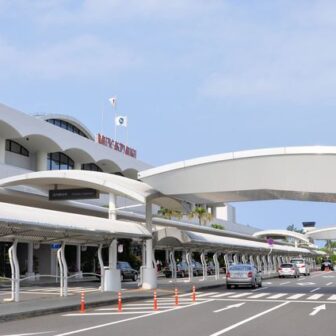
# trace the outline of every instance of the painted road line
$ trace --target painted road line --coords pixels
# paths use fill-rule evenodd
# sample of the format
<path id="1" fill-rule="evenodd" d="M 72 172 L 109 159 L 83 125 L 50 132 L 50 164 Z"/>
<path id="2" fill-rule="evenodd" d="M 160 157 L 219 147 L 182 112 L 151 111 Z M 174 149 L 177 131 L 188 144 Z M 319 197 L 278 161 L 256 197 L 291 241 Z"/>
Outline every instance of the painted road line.
<path id="1" fill-rule="evenodd" d="M 252 292 L 254 292 L 264 290 L 270 287 L 261 287 L 263 288 L 253 289 Z"/>
<path id="2" fill-rule="evenodd" d="M 226 307 L 213 311 L 215 313 L 221 312 L 227 310 L 234 308 L 238 308 L 245 304 L 245 302 L 241 302 L 243 303 L 239 303 L 231 305 L 230 305 Z"/>
<path id="3" fill-rule="evenodd" d="M 153 303 L 140 303 L 136 304 L 138 303 L 132 304 L 133 303 L 129 303 L 125 305 L 123 305 L 123 307 L 127 306 L 125 307 L 131 307 L 148 306 L 153 306 Z M 169 306 L 167 305 L 171 306 L 175 305 L 175 301 L 170 303 L 168 302 L 162 304 L 167 306 Z M 108 308 L 98 308 L 100 309 L 95 309 L 98 310 L 103 310 Z M 184 302 L 183 304 L 188 304 L 188 302 Z M 158 303 L 160 303 L 159 300 Z"/>
<path id="4" fill-rule="evenodd" d="M 323 296 L 325 294 L 315 294 L 307 298 L 307 300 L 317 300 Z"/>
<path id="5" fill-rule="evenodd" d="M 280 285 L 284 285 L 292 283 L 289 281 L 288 282 L 280 283 Z"/>
<path id="6" fill-rule="evenodd" d="M 288 295 L 288 293 L 278 293 L 280 294 L 276 294 L 269 297 L 266 298 L 268 299 L 277 299 L 282 297 Z"/>
<path id="7" fill-rule="evenodd" d="M 301 294 L 296 294 L 291 296 L 286 299 L 291 300 L 295 300 L 300 298 L 305 295 L 307 295 L 305 293 L 303 294 L 299 293 Z"/>
<path id="8" fill-rule="evenodd" d="M 49 333 L 54 333 L 54 331 L 46 331 L 42 332 L 34 332 L 30 333 L 14 334 L 8 334 L 2 336 L 28 336 L 41 335 Z"/>
<path id="9" fill-rule="evenodd" d="M 269 295 L 271 295 L 271 293 L 258 293 L 260 294 L 253 295 L 247 298 L 248 299 L 255 299 L 263 297 Z"/>
<path id="10" fill-rule="evenodd" d="M 312 293 L 319 290 L 321 288 L 316 288 L 310 291 Z"/>
<path id="11" fill-rule="evenodd" d="M 150 313 L 147 313 L 143 315 L 132 317 L 126 319 L 110 322 L 89 327 L 75 330 L 59 334 L 53 335 L 56 336 L 65 336 L 77 334 L 89 331 L 98 329 L 125 322 L 127 322 L 143 318 L 147 318 L 149 316 L 157 315 L 186 308 L 191 307 L 192 307 L 206 303 L 212 302 L 214 301 L 210 299 L 205 301 L 197 302 L 187 306 L 183 306 L 163 311 L 158 311 Z M 64 316 L 68 316 L 66 315 L 61 315 Z M 82 313 L 82 315 L 86 315 L 84 314 Z"/>
<path id="12" fill-rule="evenodd" d="M 333 284 L 333 282 L 330 282 L 325 285 L 328 286 L 329 286 Z"/>
<path id="13" fill-rule="evenodd" d="M 233 293 L 231 292 L 225 292 L 227 293 L 223 293 L 211 296 L 213 298 L 219 298 L 230 295 Z"/>
<path id="14" fill-rule="evenodd" d="M 144 310 L 148 310 L 152 311 L 153 309 L 153 305 L 151 306 L 133 307 L 125 307 L 123 304 L 122 310 L 138 310 L 140 308 Z M 118 311 L 118 308 L 112 307 L 114 308 L 106 308 L 96 309 L 96 311 Z M 168 306 L 158 305 L 159 310 L 160 308 L 165 309 L 174 308 L 177 306 L 171 306 L 173 305 Z"/>
<path id="15" fill-rule="evenodd" d="M 336 300 L 336 295 L 332 295 L 326 300 Z"/>
<path id="16" fill-rule="evenodd" d="M 230 298 L 239 298 L 253 294 L 251 293 L 241 293 L 239 294 L 235 294 L 237 295 L 230 296 Z"/>
<path id="17" fill-rule="evenodd" d="M 202 297 L 204 297 L 214 295 L 219 293 L 217 292 L 208 292 L 210 293 L 206 293 L 200 294 L 196 296 L 197 298 Z"/>
<path id="18" fill-rule="evenodd" d="M 189 297 L 190 296 L 191 298 L 192 294 L 193 293 L 185 293 L 178 296 L 181 297 Z M 200 293 L 201 292 L 196 292 L 196 295 Z"/>
<path id="19" fill-rule="evenodd" d="M 85 316 L 101 316 L 118 315 L 134 315 L 145 314 L 149 315 L 154 313 L 151 311 L 129 311 L 127 312 L 123 311 L 121 312 L 108 312 L 90 313 L 71 313 L 63 315 L 61 315 L 66 317 Z"/>
<path id="20" fill-rule="evenodd" d="M 275 310 L 281 308 L 286 305 L 290 303 L 289 301 L 282 303 L 279 305 L 267 310 L 253 316 L 230 326 L 217 332 L 210 335 L 211 336 L 218 336 L 223 334 L 251 321 L 258 318 Z M 62 336 L 60 335 L 55 335 L 58 336 Z"/>
<path id="21" fill-rule="evenodd" d="M 322 310 L 326 310 L 326 306 L 325 304 L 323 305 L 318 306 L 314 308 L 313 307 L 313 311 L 308 315 L 312 316 L 316 315 L 318 313 Z"/>

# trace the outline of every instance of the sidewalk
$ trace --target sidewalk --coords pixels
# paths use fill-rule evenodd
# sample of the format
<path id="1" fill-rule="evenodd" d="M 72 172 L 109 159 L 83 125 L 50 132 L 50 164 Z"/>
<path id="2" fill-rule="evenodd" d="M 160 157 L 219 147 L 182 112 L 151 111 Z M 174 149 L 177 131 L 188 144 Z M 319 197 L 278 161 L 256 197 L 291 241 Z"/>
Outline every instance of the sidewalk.
<path id="1" fill-rule="evenodd" d="M 44 297 L 36 299 L 27 299 L 17 303 L 15 302 L 1 302 L 0 307 L 0 322 L 8 321 L 33 317 L 56 313 L 79 310 L 80 306 L 80 292 L 74 295 L 65 297 L 60 297 L 56 295 L 52 297 Z M 212 280 L 208 281 L 191 283 L 187 282 L 165 283 L 158 285 L 157 293 L 157 297 L 174 296 L 174 288 L 178 288 L 180 293 L 183 293 L 192 292 L 192 286 L 195 285 L 196 289 L 202 289 L 218 287 L 225 285 L 225 280 L 222 279 L 218 280 Z M 106 305 L 117 304 L 118 297 L 117 293 L 92 292 L 87 294 L 85 299 L 87 308 L 89 308 Z M 144 290 L 140 288 L 138 289 L 132 289 L 122 290 L 122 298 L 123 302 L 129 302 L 144 299 L 149 299 L 153 298 L 153 290 Z"/>

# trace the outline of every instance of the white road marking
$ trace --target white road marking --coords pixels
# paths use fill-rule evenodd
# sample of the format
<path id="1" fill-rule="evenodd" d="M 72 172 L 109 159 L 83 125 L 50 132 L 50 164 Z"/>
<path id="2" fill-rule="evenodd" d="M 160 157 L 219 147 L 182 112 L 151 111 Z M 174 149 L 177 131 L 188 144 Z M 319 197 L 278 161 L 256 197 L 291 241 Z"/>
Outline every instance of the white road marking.
<path id="1" fill-rule="evenodd" d="M 323 296 L 325 294 L 315 294 L 307 298 L 307 300 L 317 300 Z"/>
<path id="2" fill-rule="evenodd" d="M 328 286 L 329 286 L 333 284 L 333 282 L 330 282 L 325 285 Z"/>
<path id="3" fill-rule="evenodd" d="M 265 311 L 257 314 L 237 323 L 230 326 L 217 332 L 210 335 L 211 336 L 218 336 L 228 332 L 246 323 L 258 318 L 259 317 L 269 313 L 286 305 L 290 303 L 289 301 L 282 303 L 279 305 Z M 55 336 L 59 336 L 61 335 L 57 335 Z"/>
<path id="4" fill-rule="evenodd" d="M 248 299 L 252 299 L 259 298 L 272 294 L 270 293 L 262 293 L 254 295 L 253 295 L 247 298 Z"/>
<path id="5" fill-rule="evenodd" d="M 269 297 L 266 298 L 268 299 L 277 299 L 282 297 L 288 295 L 288 293 L 278 293 L 280 294 L 276 294 Z"/>
<path id="6" fill-rule="evenodd" d="M 333 295 L 329 297 L 328 300 L 336 300 L 336 295 Z"/>
<path id="7" fill-rule="evenodd" d="M 285 285 L 290 283 L 290 281 L 282 283 L 279 284 L 281 285 Z"/>
<path id="8" fill-rule="evenodd" d="M 304 282 L 300 283 L 296 283 L 301 286 L 307 286 L 314 285 L 317 283 L 309 282 Z"/>
<path id="9" fill-rule="evenodd" d="M 208 293 L 203 293 L 196 296 L 196 298 L 199 297 L 211 296 L 212 295 L 218 294 L 218 292 L 210 292 Z"/>
<path id="10" fill-rule="evenodd" d="M 226 307 L 213 311 L 215 313 L 216 313 L 227 310 L 234 308 L 238 308 L 245 304 L 245 302 L 240 303 L 231 305 L 230 305 Z"/>
<path id="11" fill-rule="evenodd" d="M 254 292 L 264 290 L 270 287 L 261 287 L 263 288 L 253 289 L 252 292 Z"/>
<path id="12" fill-rule="evenodd" d="M 153 311 L 153 305 L 151 306 L 133 307 L 122 307 L 122 311 L 127 310 L 138 310 L 139 308 L 148 310 Z M 102 308 L 100 309 L 96 309 L 96 311 L 118 311 L 118 308 Z M 158 303 L 158 309 L 167 309 L 176 307 L 178 306 L 171 306 L 173 305 L 167 306 L 160 306 Z"/>
<path id="13" fill-rule="evenodd" d="M 179 295 L 179 297 L 188 297 L 188 296 L 192 297 L 192 293 L 187 293 Z M 201 292 L 196 292 L 195 291 L 196 295 L 200 293 Z"/>
<path id="14" fill-rule="evenodd" d="M 328 276 L 323 276 L 323 278 L 334 278 L 336 276 L 330 275 Z"/>
<path id="15" fill-rule="evenodd" d="M 253 294 L 251 293 L 241 293 L 239 294 L 238 294 L 230 296 L 230 298 L 239 298 Z"/>
<path id="16" fill-rule="evenodd" d="M 127 312 L 123 311 L 121 312 L 113 312 L 87 313 L 71 313 L 63 315 L 62 316 L 70 317 L 85 316 L 101 316 L 118 315 L 134 315 L 145 314 L 149 315 L 154 313 L 150 311 L 129 311 Z"/>
<path id="17" fill-rule="evenodd" d="M 2 336 L 26 336 L 41 335 L 48 333 L 51 333 L 55 331 L 45 331 L 43 332 L 28 333 L 18 334 L 7 334 Z"/>
<path id="18" fill-rule="evenodd" d="M 314 308 L 313 307 L 313 311 L 308 315 L 313 316 L 315 315 L 322 310 L 326 310 L 326 306 L 325 304 L 323 305 L 318 306 Z"/>
<path id="19" fill-rule="evenodd" d="M 321 288 L 316 288 L 310 291 L 311 293 L 319 290 Z"/>
<path id="20" fill-rule="evenodd" d="M 287 298 L 287 299 L 291 300 L 295 300 L 299 298 L 300 298 L 306 294 L 296 294 L 294 295 L 293 295 Z"/>
<path id="21" fill-rule="evenodd" d="M 210 299 L 208 300 L 194 303 L 190 305 L 186 306 L 182 306 L 175 308 L 163 311 L 159 311 L 129 318 L 121 320 L 111 322 L 97 325 L 86 328 L 79 329 L 55 335 L 53 336 L 66 336 L 80 333 L 97 329 L 113 325 L 138 319 L 145 318 L 149 316 L 156 315 L 173 311 L 186 308 L 191 307 L 205 303 L 213 302 L 214 301 Z M 64 316 L 68 316 L 66 315 L 61 315 Z"/>
<path id="22" fill-rule="evenodd" d="M 213 298 L 218 298 L 230 295 L 233 293 L 231 292 L 225 292 L 227 293 L 223 293 L 211 296 Z"/>

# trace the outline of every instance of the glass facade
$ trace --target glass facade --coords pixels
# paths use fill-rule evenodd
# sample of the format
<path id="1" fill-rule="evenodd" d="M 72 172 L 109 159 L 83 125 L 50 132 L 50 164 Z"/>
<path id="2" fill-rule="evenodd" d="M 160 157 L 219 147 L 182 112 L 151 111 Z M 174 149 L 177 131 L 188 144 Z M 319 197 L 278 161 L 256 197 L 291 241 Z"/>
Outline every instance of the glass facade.
<path id="1" fill-rule="evenodd" d="M 83 132 L 77 127 L 66 121 L 61 120 L 57 119 L 48 119 L 46 121 L 54 125 L 62 128 L 86 138 L 88 138 L 86 134 Z"/>
<path id="2" fill-rule="evenodd" d="M 55 152 L 57 153 L 48 153 L 47 164 L 47 169 L 50 170 L 67 170 L 74 169 L 74 161 L 69 157 L 65 154 L 60 152 Z"/>
<path id="3" fill-rule="evenodd" d="M 85 163 L 87 164 L 82 164 L 82 165 L 81 169 L 84 170 L 92 171 L 103 172 L 103 171 L 100 167 L 93 163 Z"/>
<path id="4" fill-rule="evenodd" d="M 29 152 L 26 148 L 14 141 L 10 140 L 6 140 L 6 151 L 12 152 L 23 156 L 29 157 Z"/>

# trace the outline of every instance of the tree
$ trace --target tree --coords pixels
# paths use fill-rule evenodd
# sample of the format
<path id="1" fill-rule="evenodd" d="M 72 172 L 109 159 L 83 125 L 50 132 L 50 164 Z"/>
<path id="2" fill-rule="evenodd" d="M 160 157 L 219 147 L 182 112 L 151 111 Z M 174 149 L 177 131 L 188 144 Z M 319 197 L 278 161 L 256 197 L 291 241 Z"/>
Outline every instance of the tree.
<path id="1" fill-rule="evenodd" d="M 180 219 L 182 217 L 182 213 L 179 211 L 169 209 L 164 207 L 160 207 L 160 209 L 158 211 L 158 215 L 159 215 L 167 219 L 170 219 L 174 217 Z"/>
<path id="2" fill-rule="evenodd" d="M 206 208 L 201 206 L 196 206 L 188 215 L 189 218 L 196 218 L 200 221 L 199 222 L 200 225 L 205 224 L 213 218 L 213 216 L 212 214 L 208 212 Z"/>
<path id="3" fill-rule="evenodd" d="M 287 229 L 289 231 L 291 231 L 303 234 L 305 232 L 303 231 L 305 230 L 296 228 L 294 224 L 292 224 L 288 226 Z"/>
<path id="4" fill-rule="evenodd" d="M 211 226 L 212 228 L 220 230 L 224 230 L 225 229 L 223 225 L 215 223 L 214 222 Z"/>

